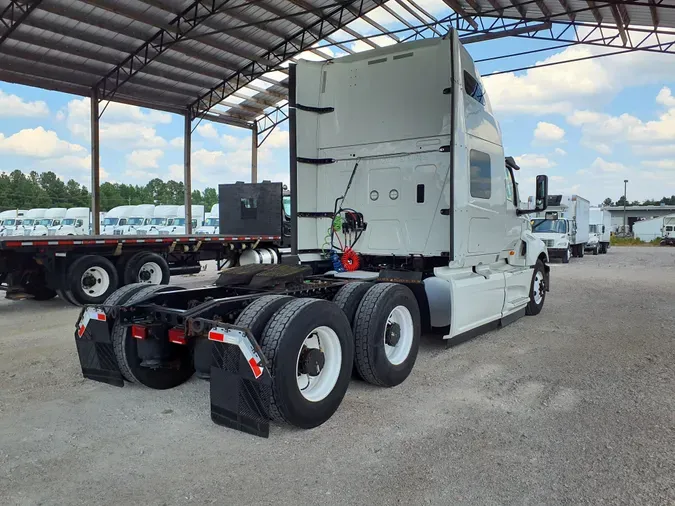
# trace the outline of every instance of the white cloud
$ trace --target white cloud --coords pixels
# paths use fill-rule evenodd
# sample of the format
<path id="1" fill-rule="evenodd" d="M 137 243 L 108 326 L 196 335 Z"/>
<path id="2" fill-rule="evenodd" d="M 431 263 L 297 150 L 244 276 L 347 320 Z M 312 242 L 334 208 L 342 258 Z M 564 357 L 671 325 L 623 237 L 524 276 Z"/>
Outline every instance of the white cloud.
<path id="1" fill-rule="evenodd" d="M 661 157 L 662 156 L 675 156 L 675 143 L 672 144 L 660 145 L 655 146 L 638 144 L 632 146 L 633 153 L 639 156 Z"/>
<path id="2" fill-rule="evenodd" d="M 183 148 L 184 144 L 184 139 L 181 137 L 174 137 L 169 143 L 171 147 L 176 148 Z"/>
<path id="3" fill-rule="evenodd" d="M 626 172 L 629 170 L 627 166 L 619 162 L 613 162 L 607 161 L 600 157 L 597 157 L 590 166 L 590 171 L 593 173 L 621 173 Z"/>
<path id="4" fill-rule="evenodd" d="M 157 111 L 146 111 L 138 107 L 111 102 L 106 108 L 102 115 L 100 125 L 100 138 L 102 143 L 110 143 L 127 149 L 131 147 L 152 148 L 166 146 L 167 141 L 158 135 L 154 125 L 171 123 L 171 114 Z M 90 100 L 86 98 L 70 100 L 67 106 L 66 124 L 72 134 L 85 140 L 90 138 Z M 100 106 L 100 112 L 105 106 L 104 102 Z"/>
<path id="5" fill-rule="evenodd" d="M 13 117 L 43 117 L 49 115 L 49 109 L 45 101 L 40 101 L 28 102 L 16 95 L 6 93 L 0 90 L 0 117 L 6 118 Z"/>
<path id="6" fill-rule="evenodd" d="M 41 171 L 54 171 L 59 177 L 65 181 L 73 179 L 90 189 L 91 181 L 91 157 L 87 152 L 86 156 L 66 155 L 60 157 L 41 159 L 38 163 L 38 169 Z M 100 178 L 101 182 L 106 181 L 110 182 L 108 170 L 101 166 L 99 169 Z"/>
<path id="7" fill-rule="evenodd" d="M 671 159 L 667 159 L 652 161 L 643 161 L 642 164 L 644 166 L 667 170 L 675 170 L 675 158 Z"/>
<path id="8" fill-rule="evenodd" d="M 127 157 L 127 162 L 132 166 L 140 169 L 149 168 L 159 168 L 159 159 L 163 156 L 164 152 L 160 149 L 139 149 L 131 152 Z"/>
<path id="9" fill-rule="evenodd" d="M 666 82 L 672 79 L 672 62 L 667 54 L 638 52 L 607 58 L 586 60 L 540 68 L 531 69 L 521 74 L 509 73 L 484 78 L 484 82 L 491 100 L 494 110 L 500 113 L 527 114 L 543 114 L 547 113 L 570 114 L 574 108 L 581 109 L 596 106 L 598 102 L 607 103 L 623 89 L 633 86 Z M 607 48 L 573 46 L 536 63 L 541 64 L 560 62 L 572 59 L 594 56 L 616 50 Z M 614 31 L 603 28 L 603 36 L 610 37 Z M 638 32 L 631 35 L 642 40 Z M 659 43 L 654 39 L 653 44 Z"/>
<path id="10" fill-rule="evenodd" d="M 543 143 L 561 142 L 565 136 L 565 130 L 554 124 L 546 122 L 538 122 L 537 126 L 534 132 L 534 140 Z"/>
<path id="11" fill-rule="evenodd" d="M 196 130 L 198 134 L 205 138 L 211 139 L 215 139 L 218 137 L 218 133 L 216 129 L 212 123 L 207 122 L 203 123 L 196 127 Z"/>
<path id="12" fill-rule="evenodd" d="M 669 108 L 675 108 L 675 98 L 672 94 L 670 88 L 666 87 L 663 87 L 658 94 L 656 98 L 656 102 Z"/>
<path id="13" fill-rule="evenodd" d="M 0 152 L 3 153 L 38 158 L 45 158 L 77 153 L 85 153 L 86 151 L 83 146 L 65 141 L 59 138 L 55 131 L 47 131 L 42 126 L 32 129 L 24 129 L 8 137 L 0 133 Z"/>
<path id="14" fill-rule="evenodd" d="M 601 154 L 607 156 L 612 154 L 612 148 L 608 144 L 597 141 L 581 138 L 580 144 L 585 147 L 596 151 Z"/>
<path id="15" fill-rule="evenodd" d="M 221 136 L 221 143 L 226 149 L 231 150 L 250 150 L 252 141 L 250 137 L 238 137 L 226 134 Z"/>
<path id="16" fill-rule="evenodd" d="M 522 169 L 526 169 L 540 170 L 549 169 L 555 167 L 557 164 L 543 155 L 533 154 L 523 154 L 523 155 L 515 157 L 517 163 Z"/>
<path id="17" fill-rule="evenodd" d="M 560 148 L 555 148 L 554 153 L 554 154 L 559 156 L 563 156 L 567 155 L 567 152 L 564 150 Z"/>

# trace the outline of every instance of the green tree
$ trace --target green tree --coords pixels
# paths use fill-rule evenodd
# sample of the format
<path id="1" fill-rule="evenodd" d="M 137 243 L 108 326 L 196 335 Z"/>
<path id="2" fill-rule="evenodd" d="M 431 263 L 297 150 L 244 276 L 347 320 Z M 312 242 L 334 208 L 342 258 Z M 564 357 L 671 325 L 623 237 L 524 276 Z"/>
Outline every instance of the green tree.
<path id="1" fill-rule="evenodd" d="M 613 204 L 612 199 L 608 197 L 603 201 L 603 205 L 606 206 L 612 206 Z"/>

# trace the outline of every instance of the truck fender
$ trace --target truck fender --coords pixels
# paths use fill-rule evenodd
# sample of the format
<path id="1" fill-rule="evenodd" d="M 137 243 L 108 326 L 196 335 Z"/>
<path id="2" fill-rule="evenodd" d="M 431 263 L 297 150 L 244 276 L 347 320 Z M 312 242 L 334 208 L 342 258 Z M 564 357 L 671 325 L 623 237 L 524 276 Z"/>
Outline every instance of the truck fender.
<path id="1" fill-rule="evenodd" d="M 429 314 L 429 320 L 431 327 L 439 328 L 448 327 L 451 323 L 451 298 L 452 287 L 451 283 L 447 280 L 432 276 L 423 280 Z"/>

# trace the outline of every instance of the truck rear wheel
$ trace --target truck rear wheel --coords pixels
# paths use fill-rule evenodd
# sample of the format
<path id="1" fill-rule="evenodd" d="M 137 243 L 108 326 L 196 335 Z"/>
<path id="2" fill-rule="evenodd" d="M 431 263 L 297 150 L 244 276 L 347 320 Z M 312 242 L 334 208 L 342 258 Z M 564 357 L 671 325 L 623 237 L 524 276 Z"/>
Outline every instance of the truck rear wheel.
<path id="1" fill-rule="evenodd" d="M 351 282 L 342 287 L 337 293 L 334 298 L 333 301 L 345 314 L 351 326 L 353 325 L 355 316 L 359 305 L 365 294 L 373 285 L 373 283 L 367 282 Z"/>
<path id="2" fill-rule="evenodd" d="M 75 260 L 68 270 L 66 279 L 67 285 L 66 296 L 77 304 L 84 305 L 101 303 L 118 288 L 118 274 L 113 264 L 106 258 L 96 255 L 86 255 Z"/>
<path id="3" fill-rule="evenodd" d="M 170 279 L 170 270 L 167 261 L 161 256 L 155 253 L 149 252 L 136 253 L 137 254 L 130 258 L 124 267 L 123 274 L 123 279 L 125 284 L 134 283 L 157 284 L 168 284 Z"/>
<path id="4" fill-rule="evenodd" d="M 246 307 L 239 315 L 233 324 L 248 328 L 256 340 L 260 343 L 265 327 L 274 314 L 283 306 L 295 299 L 291 296 L 277 295 L 267 295 L 257 299 Z M 198 341 L 195 345 L 195 365 L 198 377 L 207 380 L 210 376 L 212 345 L 211 341 L 205 339 Z"/>
<path id="5" fill-rule="evenodd" d="M 540 313 L 544 305 L 546 293 L 546 277 L 544 265 L 540 259 L 535 263 L 530 290 L 530 301 L 526 308 L 526 314 L 534 316 Z"/>
<path id="6" fill-rule="evenodd" d="M 372 384 L 388 387 L 393 387 L 403 382 L 409 375 L 416 361 L 421 333 L 421 318 L 418 304 L 411 290 L 407 286 L 391 283 L 380 283 L 370 288 L 363 298 L 356 313 L 354 326 L 355 346 L 355 360 L 357 369 L 362 378 Z"/>
<path id="7" fill-rule="evenodd" d="M 111 340 L 120 372 L 127 381 L 140 384 L 153 389 L 168 389 L 178 386 L 188 380 L 194 373 L 193 359 L 190 347 L 166 342 L 168 356 L 163 357 L 163 364 L 156 367 L 141 365 L 143 361 L 139 355 L 138 346 L 138 340 L 132 337 L 130 327 L 122 326 L 120 322 L 116 319 L 111 332 Z M 122 303 L 126 306 L 130 306 L 154 294 L 164 291 L 182 289 L 178 287 L 170 287 L 159 285 L 137 284 L 130 290 L 133 294 Z M 144 285 L 137 289 L 138 285 Z"/>
<path id="8" fill-rule="evenodd" d="M 571 254 L 571 250 L 569 246 L 562 257 L 562 263 L 564 264 L 568 264 L 570 260 Z"/>
<path id="9" fill-rule="evenodd" d="M 344 313 L 332 302 L 315 299 L 297 299 L 287 303 L 276 312 L 265 328 L 260 344 L 268 363 L 272 379 L 270 414 L 274 420 L 281 421 L 303 428 L 313 428 L 326 422 L 338 408 L 346 392 L 350 380 L 353 362 L 354 342 L 352 331 Z"/>

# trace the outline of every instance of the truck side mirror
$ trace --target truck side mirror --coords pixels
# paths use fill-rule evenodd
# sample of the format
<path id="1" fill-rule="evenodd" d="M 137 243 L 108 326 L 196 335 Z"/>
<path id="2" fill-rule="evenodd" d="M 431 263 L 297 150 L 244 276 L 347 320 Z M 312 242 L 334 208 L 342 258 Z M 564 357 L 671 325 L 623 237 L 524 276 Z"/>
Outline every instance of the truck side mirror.
<path id="1" fill-rule="evenodd" d="M 547 209 L 548 195 L 548 177 L 545 175 L 539 175 L 536 177 L 535 200 L 535 209 L 517 210 L 518 215 L 535 213 L 544 211 Z"/>
<path id="2" fill-rule="evenodd" d="M 548 191 L 548 177 L 545 175 L 538 175 L 536 178 L 535 203 L 535 211 L 539 212 L 543 211 L 547 209 Z"/>

